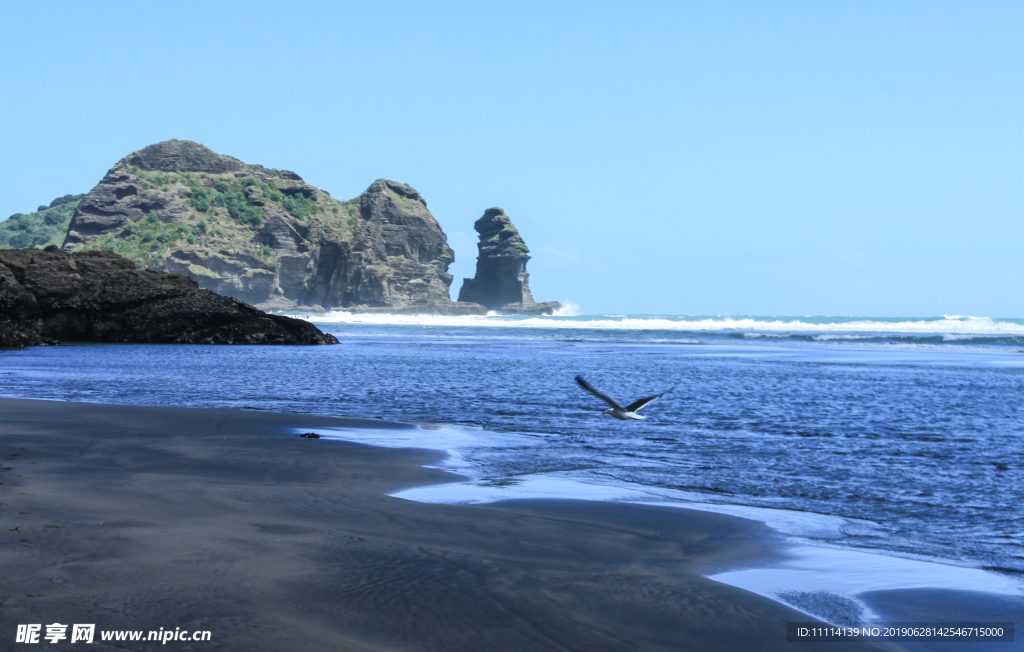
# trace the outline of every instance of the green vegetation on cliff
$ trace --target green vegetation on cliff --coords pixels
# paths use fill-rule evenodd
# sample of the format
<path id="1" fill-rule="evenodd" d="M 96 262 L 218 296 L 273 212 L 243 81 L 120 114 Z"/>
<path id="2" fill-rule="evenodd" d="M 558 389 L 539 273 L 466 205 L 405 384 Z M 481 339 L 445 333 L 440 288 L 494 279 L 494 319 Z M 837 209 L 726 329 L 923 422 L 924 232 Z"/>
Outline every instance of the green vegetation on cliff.
<path id="1" fill-rule="evenodd" d="M 303 188 L 292 194 L 285 194 L 273 182 L 250 176 L 240 177 L 236 174 L 172 173 L 146 172 L 133 166 L 127 168 L 127 172 L 138 178 L 138 187 L 146 191 L 155 189 L 164 192 L 175 192 L 179 187 L 187 189 L 186 205 L 201 213 L 216 212 L 218 207 L 224 208 L 232 220 L 240 224 L 259 225 L 266 215 L 265 206 L 279 206 L 300 220 L 325 211 L 324 207 L 316 203 L 316 193 L 307 191 Z M 260 170 L 272 173 L 278 170 Z"/>
<path id="2" fill-rule="evenodd" d="M 26 214 L 16 213 L 0 224 L 0 248 L 17 248 L 44 247 L 50 244 L 61 245 L 72 216 L 85 194 L 79 195 L 66 195 L 56 198 L 47 206 L 39 206 L 36 212 Z"/>
<path id="3" fill-rule="evenodd" d="M 228 173 L 181 172 L 153 172 L 126 165 L 127 179 L 120 182 L 124 196 L 150 208 L 144 217 L 74 245 L 74 251 L 109 249 L 134 261 L 138 266 L 160 268 L 164 259 L 175 252 L 226 259 L 244 256 L 250 263 L 269 271 L 277 268 L 276 252 L 260 235 L 267 220 L 275 216 L 286 218 L 298 226 L 305 226 L 305 245 L 310 246 L 312 232 L 327 233 L 341 240 L 348 239 L 358 223 L 358 199 L 347 202 L 338 201 L 295 178 L 295 174 L 254 166 L 245 166 L 240 170 Z M 200 276 L 217 277 L 201 265 L 189 269 Z M 122 201 L 110 208 L 128 210 L 128 201 Z M 63 231 L 56 241 L 59 246 L 63 240 Z M 69 216 L 63 223 L 63 230 L 67 230 Z"/>
<path id="4" fill-rule="evenodd" d="M 108 250 L 113 251 L 132 260 L 140 267 L 145 267 L 159 258 L 164 251 L 178 243 L 189 242 L 199 243 L 196 234 L 206 232 L 205 222 L 200 222 L 193 226 L 183 223 L 166 223 L 160 220 L 156 213 L 150 213 L 144 219 L 134 223 L 129 223 L 118 232 L 106 234 L 96 237 L 80 250 Z"/>

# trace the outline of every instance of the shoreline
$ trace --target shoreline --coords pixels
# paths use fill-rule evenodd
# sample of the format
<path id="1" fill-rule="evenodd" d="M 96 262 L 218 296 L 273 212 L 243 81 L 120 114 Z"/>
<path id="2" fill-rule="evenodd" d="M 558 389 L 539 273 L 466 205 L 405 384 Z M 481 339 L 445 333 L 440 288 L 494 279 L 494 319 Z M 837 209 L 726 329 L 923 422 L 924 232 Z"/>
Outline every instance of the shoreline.
<path id="1" fill-rule="evenodd" d="M 819 619 L 844 615 L 843 622 L 885 621 L 862 595 L 904 590 L 942 590 L 968 592 L 1019 600 L 1024 615 L 1024 578 L 952 559 L 898 552 L 886 548 L 852 545 L 845 540 L 875 535 L 880 526 L 873 522 L 812 512 L 738 504 L 706 502 L 707 496 L 625 483 L 599 483 L 554 472 L 503 477 L 497 481 L 472 472 L 476 465 L 464 460 L 462 446 L 471 451 L 475 437 L 472 429 L 442 427 L 398 437 L 380 436 L 370 431 L 333 432 L 329 429 L 318 430 L 322 437 L 391 448 L 410 446 L 445 452 L 449 457 L 430 467 L 453 474 L 450 482 L 404 489 L 388 495 L 429 504 L 488 505 L 511 500 L 579 500 L 663 507 L 723 514 L 765 525 L 784 538 L 785 559 L 773 564 L 720 573 L 709 578 L 751 591 Z M 506 434 L 508 445 L 516 445 L 515 435 Z"/>
<path id="2" fill-rule="evenodd" d="M 12 636 L 16 623 L 96 620 L 98 629 L 153 629 L 170 625 L 212 631 L 218 649 L 706 649 L 783 649 L 786 622 L 807 617 L 779 603 L 703 577 L 780 556 L 780 537 L 765 526 L 729 516 L 672 508 L 570 500 L 534 500 L 459 506 L 418 503 L 385 495 L 405 489 L 452 482 L 452 474 L 425 466 L 439 463 L 444 453 L 422 449 L 393 449 L 284 436 L 296 424 L 335 428 L 398 427 L 402 424 L 265 412 L 0 399 L 0 445 L 5 459 L 2 516 L 5 527 L 2 634 Z"/>
<path id="3" fill-rule="evenodd" d="M 877 525 L 872 522 L 807 512 L 740 505 L 697 502 L 687 498 L 674 498 L 651 487 L 631 487 L 545 474 L 507 477 L 496 483 L 481 477 L 464 478 L 465 472 L 473 467 L 458 450 L 458 431 L 442 428 L 440 434 L 422 433 L 426 448 L 447 452 L 448 458 L 430 467 L 453 474 L 451 482 L 404 489 L 388 494 L 426 504 L 459 505 L 490 505 L 532 499 L 556 499 L 658 507 L 723 514 L 765 525 L 785 539 L 780 544 L 782 555 L 765 564 L 705 576 L 729 584 L 806 613 L 809 617 L 835 622 L 867 622 L 893 620 L 876 606 L 889 604 L 873 598 L 893 592 L 938 591 L 978 594 L 984 600 L 1019 601 L 1018 610 L 1024 616 L 1024 583 L 1018 578 L 977 566 L 958 564 L 954 560 L 897 553 L 884 549 L 843 545 L 845 536 L 869 534 Z M 400 447 L 409 439 L 400 436 L 389 442 L 371 432 L 340 433 L 321 428 L 319 435 L 336 440 L 353 441 L 388 447 Z"/>

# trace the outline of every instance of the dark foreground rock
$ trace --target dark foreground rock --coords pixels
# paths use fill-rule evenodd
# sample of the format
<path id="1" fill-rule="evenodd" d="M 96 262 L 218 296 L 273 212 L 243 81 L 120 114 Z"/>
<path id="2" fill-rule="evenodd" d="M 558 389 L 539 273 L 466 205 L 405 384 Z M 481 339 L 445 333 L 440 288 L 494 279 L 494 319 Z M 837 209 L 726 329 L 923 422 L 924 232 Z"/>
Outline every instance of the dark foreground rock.
<path id="1" fill-rule="evenodd" d="M 536 303 L 529 288 L 529 276 L 525 266 L 530 259 L 529 250 L 516 228 L 501 208 L 494 207 L 486 210 L 484 215 L 473 225 L 480 236 L 475 277 L 465 279 L 459 295 L 459 302 L 469 302 L 484 305 L 487 309 L 509 314 L 550 314 L 562 306 L 557 302 Z"/>
<path id="2" fill-rule="evenodd" d="M 265 313 L 244 302 L 200 289 L 194 281 L 181 275 L 149 270 L 137 270 L 133 262 L 109 251 L 62 252 L 53 247 L 46 250 L 24 249 L 0 250 L 0 347 L 19 347 L 56 343 L 60 341 L 138 343 L 245 344 L 334 344 L 338 340 L 305 321 Z"/>

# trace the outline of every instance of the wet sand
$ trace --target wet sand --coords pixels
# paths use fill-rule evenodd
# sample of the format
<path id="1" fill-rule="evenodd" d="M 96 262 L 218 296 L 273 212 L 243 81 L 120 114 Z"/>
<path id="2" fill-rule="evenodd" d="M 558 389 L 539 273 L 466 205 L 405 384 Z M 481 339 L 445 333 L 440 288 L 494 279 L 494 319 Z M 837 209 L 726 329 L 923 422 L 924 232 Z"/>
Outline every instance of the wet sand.
<path id="1" fill-rule="evenodd" d="M 1024 597 L 996 595 L 986 593 L 937 589 L 905 589 L 899 590 L 868 592 L 861 596 L 872 608 L 884 614 L 890 621 L 917 622 L 926 622 L 940 619 L 983 622 L 1015 622 L 1014 642 L 974 642 L 960 641 L 919 643 L 915 642 L 900 643 L 909 652 L 985 652 L 989 651 L 1010 652 L 1024 650 L 1024 634 L 1020 631 L 1024 626 Z"/>
<path id="2" fill-rule="evenodd" d="M 782 554 L 781 538 L 766 526 L 725 515 L 669 508 L 567 500 L 506 502 L 486 505 L 437 505 L 416 503 L 383 495 L 405 487 L 453 481 L 453 475 L 420 466 L 440 460 L 437 451 L 377 448 L 335 441 L 302 439 L 284 434 L 291 427 L 405 427 L 381 422 L 245 411 L 160 408 L 0 399 L 0 536 L 0 649 L 31 649 L 13 644 L 17 623 L 95 623 L 98 630 L 209 629 L 211 642 L 121 643 L 116 648 L 97 639 L 91 649 L 173 650 L 661 650 L 890 649 L 866 644 L 786 644 L 786 622 L 810 618 L 760 596 L 706 579 L 700 575 L 746 566 Z"/>

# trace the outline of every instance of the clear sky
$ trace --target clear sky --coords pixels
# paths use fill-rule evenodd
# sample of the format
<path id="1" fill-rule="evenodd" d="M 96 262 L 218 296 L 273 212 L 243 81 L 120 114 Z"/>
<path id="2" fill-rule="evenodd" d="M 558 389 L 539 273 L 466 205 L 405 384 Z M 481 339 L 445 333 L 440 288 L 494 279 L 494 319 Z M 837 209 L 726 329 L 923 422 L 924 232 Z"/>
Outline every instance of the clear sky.
<path id="1" fill-rule="evenodd" d="M 590 313 L 924 316 L 946 314 L 1024 318 L 1024 2 L 980 2 L 539 2 L 198 2 L 4 3 L 0 7 L 0 136 L 0 217 L 30 211 L 62 194 L 87 192 L 123 155 L 170 137 L 194 140 L 249 163 L 293 170 L 341 200 L 356 196 L 379 176 L 409 183 L 421 192 L 455 248 L 453 295 L 476 263 L 474 222 L 490 205 L 504 207 L 533 251 L 531 283 L 536 299 L 571 301 Z"/>

